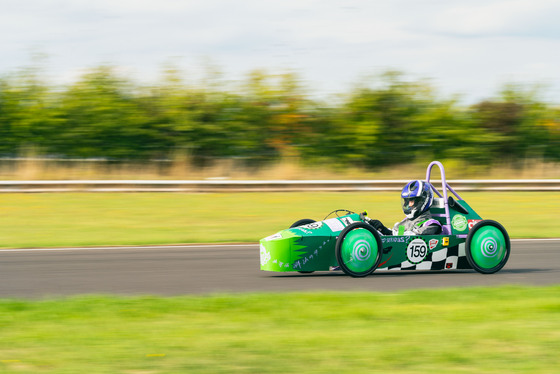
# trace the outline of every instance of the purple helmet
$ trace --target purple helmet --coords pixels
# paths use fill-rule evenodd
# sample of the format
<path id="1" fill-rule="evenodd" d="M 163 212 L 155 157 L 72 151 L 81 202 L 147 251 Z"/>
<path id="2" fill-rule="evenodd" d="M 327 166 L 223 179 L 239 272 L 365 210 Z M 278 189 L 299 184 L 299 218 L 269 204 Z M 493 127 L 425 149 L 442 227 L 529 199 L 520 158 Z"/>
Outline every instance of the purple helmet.
<path id="1" fill-rule="evenodd" d="M 433 198 L 433 192 L 430 184 L 420 180 L 416 180 L 408 183 L 403 189 L 401 195 L 402 209 L 407 218 L 413 219 L 425 212 L 428 211 L 432 204 Z"/>

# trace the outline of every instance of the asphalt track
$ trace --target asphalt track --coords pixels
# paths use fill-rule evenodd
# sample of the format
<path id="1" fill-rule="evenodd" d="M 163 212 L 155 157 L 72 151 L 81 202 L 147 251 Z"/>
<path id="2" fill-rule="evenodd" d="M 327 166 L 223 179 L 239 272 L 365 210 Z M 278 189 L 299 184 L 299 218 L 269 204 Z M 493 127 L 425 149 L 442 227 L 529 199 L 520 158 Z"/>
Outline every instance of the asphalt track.
<path id="1" fill-rule="evenodd" d="M 351 278 L 339 271 L 308 274 L 263 272 L 259 270 L 259 248 L 257 244 L 239 245 L 82 248 L 0 250 L 0 298 L 47 298 L 80 294 L 157 295 L 165 296 L 190 294 L 332 290 L 337 291 L 388 291 L 448 287 L 513 285 L 545 285 L 560 284 L 560 239 L 545 240 L 512 240 L 512 250 L 508 263 L 500 272 L 490 275 L 469 271 L 423 272 L 389 272 L 375 273 L 365 278 Z"/>

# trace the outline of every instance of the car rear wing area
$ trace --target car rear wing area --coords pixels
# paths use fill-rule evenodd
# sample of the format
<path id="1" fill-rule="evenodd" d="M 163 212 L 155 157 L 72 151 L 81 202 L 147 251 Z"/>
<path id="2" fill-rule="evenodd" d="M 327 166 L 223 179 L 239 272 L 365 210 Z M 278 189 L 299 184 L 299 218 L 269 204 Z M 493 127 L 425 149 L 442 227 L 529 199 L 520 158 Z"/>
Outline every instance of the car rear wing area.
<path id="1" fill-rule="evenodd" d="M 427 166 L 426 177 L 426 181 L 431 187 L 437 197 L 434 197 L 433 208 L 440 212 L 442 208 L 444 213 L 432 213 L 432 215 L 442 223 L 444 236 L 452 233 L 450 211 L 450 207 L 464 214 L 469 213 L 463 206 L 453 199 L 453 196 L 449 195 L 448 191 L 457 198 L 458 202 L 463 200 L 457 192 L 447 183 L 444 168 L 441 162 L 437 161 L 433 161 Z M 437 165 L 439 167 L 441 176 L 441 185 L 442 193 L 430 182 L 432 168 Z"/>

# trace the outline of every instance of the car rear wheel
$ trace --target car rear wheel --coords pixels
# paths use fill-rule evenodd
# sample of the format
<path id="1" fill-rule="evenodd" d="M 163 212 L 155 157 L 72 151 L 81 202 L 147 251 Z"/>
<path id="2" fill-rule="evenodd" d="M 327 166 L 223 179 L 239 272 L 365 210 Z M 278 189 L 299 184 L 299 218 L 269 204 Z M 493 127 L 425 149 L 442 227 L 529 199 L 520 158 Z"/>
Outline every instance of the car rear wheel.
<path id="1" fill-rule="evenodd" d="M 355 222 L 342 230 L 337 240 L 335 248 L 337 261 L 341 269 L 348 275 L 355 277 L 364 277 L 371 274 L 378 266 L 381 260 L 382 254 L 382 243 L 380 235 L 372 226 L 362 222 Z"/>
<path id="2" fill-rule="evenodd" d="M 481 273 L 488 274 L 494 273 L 503 268 L 509 258 L 510 252 L 510 240 L 506 230 L 502 225 L 495 221 L 489 220 L 483 220 L 475 225 L 470 231 L 467 237 L 466 244 L 466 254 L 469 264 L 477 271 Z"/>

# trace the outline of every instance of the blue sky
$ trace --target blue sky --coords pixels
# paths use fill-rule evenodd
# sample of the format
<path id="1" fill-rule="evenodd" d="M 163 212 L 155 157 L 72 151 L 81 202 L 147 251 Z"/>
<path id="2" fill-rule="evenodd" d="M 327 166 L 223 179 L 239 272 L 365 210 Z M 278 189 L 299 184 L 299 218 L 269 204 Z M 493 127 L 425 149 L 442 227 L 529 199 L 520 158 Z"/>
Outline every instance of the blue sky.
<path id="1" fill-rule="evenodd" d="M 443 96 L 458 94 L 468 103 L 494 95 L 504 83 L 544 84 L 549 101 L 560 102 L 560 0 L 471 0 L 467 1 L 401 0 L 285 0 L 281 1 L 255 0 L 110 0 L 0 0 L 0 41 L 2 48 L 0 74 L 7 74 L 30 63 L 30 56 L 36 52 L 46 55 L 45 65 L 51 79 L 64 83 L 71 82 L 86 69 L 102 64 L 116 65 L 130 77 L 144 82 L 157 81 L 163 65 L 171 61 L 192 78 L 200 75 L 201 67 L 209 61 L 223 72 L 226 80 L 238 80 L 253 69 L 263 68 L 275 72 L 289 69 L 297 72 L 311 92 L 321 95 L 346 92 L 363 78 L 387 69 L 403 70 L 411 80 L 429 78 Z"/>

